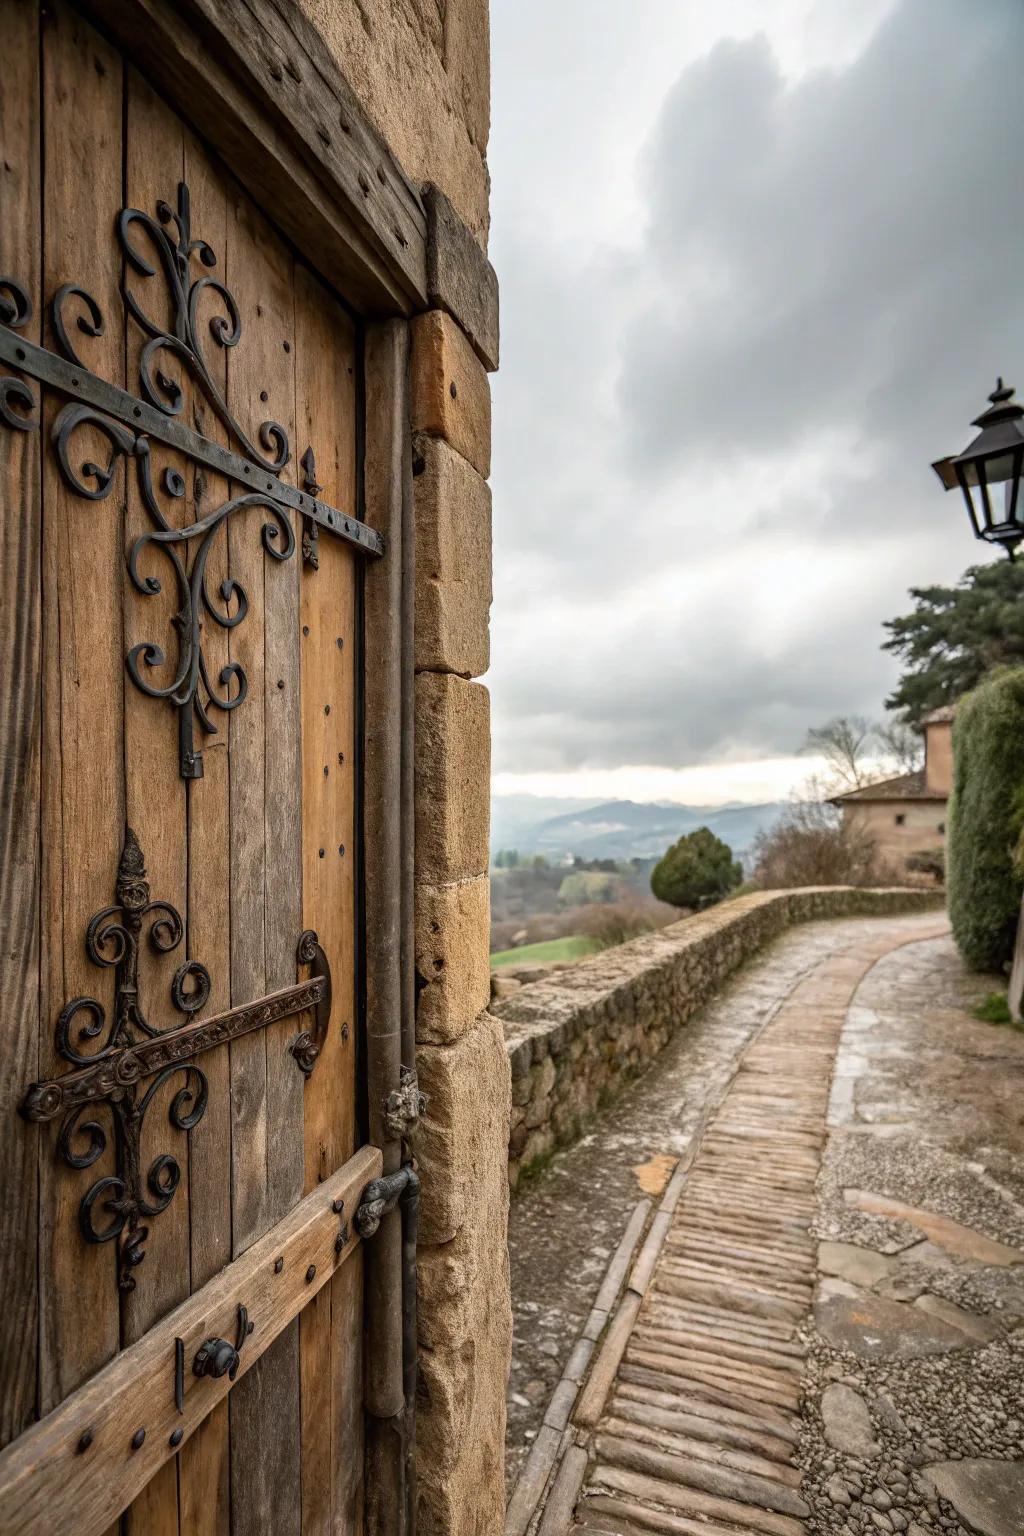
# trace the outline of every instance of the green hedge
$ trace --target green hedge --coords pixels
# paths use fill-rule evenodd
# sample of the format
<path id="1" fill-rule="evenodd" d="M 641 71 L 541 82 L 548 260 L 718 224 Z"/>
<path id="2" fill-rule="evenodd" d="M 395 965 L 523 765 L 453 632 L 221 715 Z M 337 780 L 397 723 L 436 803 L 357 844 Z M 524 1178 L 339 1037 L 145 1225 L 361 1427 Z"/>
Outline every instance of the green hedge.
<path id="1" fill-rule="evenodd" d="M 948 905 L 953 935 L 966 963 L 978 971 L 997 971 L 1012 959 L 1023 882 L 1013 856 L 1021 833 L 1024 805 L 1024 667 L 998 670 L 959 702 L 953 731 L 954 782 L 948 817 L 947 856 Z"/>

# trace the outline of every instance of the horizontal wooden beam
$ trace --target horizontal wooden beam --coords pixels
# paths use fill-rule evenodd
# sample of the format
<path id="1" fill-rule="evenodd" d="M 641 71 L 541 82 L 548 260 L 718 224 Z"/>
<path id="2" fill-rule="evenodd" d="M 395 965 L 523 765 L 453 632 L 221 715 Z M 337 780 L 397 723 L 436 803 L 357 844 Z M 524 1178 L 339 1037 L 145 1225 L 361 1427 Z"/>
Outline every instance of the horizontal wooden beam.
<path id="1" fill-rule="evenodd" d="M 372 315 L 408 314 L 426 307 L 426 218 L 420 197 L 364 109 L 317 29 L 289 0 L 119 0 L 77 0 L 82 8 L 212 147 L 260 207 L 311 265 L 360 312 Z"/>
<path id="2" fill-rule="evenodd" d="M 381 1151 L 367 1146 L 308 1196 L 275 1228 L 50 1413 L 0 1453 L 0 1530 L 7 1536 L 38 1536 L 42 1532 L 75 1532 L 75 1536 L 100 1536 L 232 1388 L 229 1377 L 195 1376 L 192 1364 L 203 1342 L 212 1337 L 235 1343 L 240 1305 L 246 1308 L 253 1330 L 242 1347 L 236 1379 L 243 1375 L 360 1245 L 352 1219 L 365 1186 L 382 1172 Z M 176 1404 L 178 1340 L 184 1363 L 182 1403 Z"/>

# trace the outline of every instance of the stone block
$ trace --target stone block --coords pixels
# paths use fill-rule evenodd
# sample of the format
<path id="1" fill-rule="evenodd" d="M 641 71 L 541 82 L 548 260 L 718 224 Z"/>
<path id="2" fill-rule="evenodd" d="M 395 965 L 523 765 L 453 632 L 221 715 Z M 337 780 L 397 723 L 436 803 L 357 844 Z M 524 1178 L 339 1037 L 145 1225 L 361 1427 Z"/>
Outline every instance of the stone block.
<path id="1" fill-rule="evenodd" d="M 460 454 L 486 479 L 490 472 L 491 406 L 488 377 L 468 338 L 450 315 L 442 310 L 432 310 L 414 317 L 410 326 L 412 345 L 411 374 L 411 413 L 413 430 L 443 439 Z"/>
<path id="2" fill-rule="evenodd" d="M 416 720 L 416 751 L 415 822 L 417 879 L 423 883 L 441 885 L 488 873 L 490 766 L 489 696 L 484 686 L 447 673 L 420 673 L 415 680 Z"/>
<path id="3" fill-rule="evenodd" d="M 439 1536 L 477 1536 L 502 1529 L 504 1395 L 511 1354 L 511 1316 L 507 1246 L 508 1170 L 508 1073 L 499 1024 L 486 1015 L 453 1046 L 423 1047 L 417 1053 L 420 1081 L 430 1099 L 414 1149 L 424 1185 L 418 1281 L 420 1357 L 418 1408 L 420 1531 Z"/>
<path id="4" fill-rule="evenodd" d="M 526 1165 L 550 1153 L 554 1146 L 554 1133 L 549 1127 L 543 1126 L 532 1131 L 523 1150 L 521 1162 Z"/>
<path id="5" fill-rule="evenodd" d="M 415 669 L 445 671 L 473 677 L 485 673 L 489 665 L 489 615 L 492 597 L 491 568 L 491 492 L 483 477 L 442 439 L 417 434 L 413 454 L 416 543 Z"/>
<path id="6" fill-rule="evenodd" d="M 550 1093 L 555 1081 L 556 1073 L 554 1063 L 550 1056 L 545 1056 L 532 1074 L 534 1082 L 533 1093 L 535 1097 L 545 1096 Z"/>
<path id="7" fill-rule="evenodd" d="M 490 1002 L 489 937 L 489 881 L 486 875 L 446 885 L 417 885 L 415 912 L 416 966 L 419 980 L 416 1023 L 417 1040 L 426 1043 L 450 1043 L 466 1032 Z"/>
<path id="8" fill-rule="evenodd" d="M 451 1242 L 464 1223 L 490 1219 L 489 1202 L 498 1201 L 497 1211 L 503 1221 L 510 1117 L 510 1076 L 501 1025 L 485 1013 L 466 1034 L 448 1046 L 421 1045 L 417 1051 L 418 1082 L 427 1099 L 427 1108 L 416 1129 L 413 1147 L 422 1182 L 420 1237 L 425 1245 Z"/>
<path id="9" fill-rule="evenodd" d="M 532 1091 L 532 1084 L 529 1074 L 532 1057 L 532 1041 L 529 1036 L 510 1043 L 507 1048 L 513 1085 L 525 1081 L 526 1087 L 524 1097 L 515 1101 L 526 1103 Z"/>
<path id="10" fill-rule="evenodd" d="M 504 1530 L 504 1468 L 505 1392 L 510 1354 L 510 1331 L 498 1317 L 485 1313 L 479 1318 L 476 1333 L 456 1350 L 420 1351 L 417 1428 L 418 1533 L 422 1536 L 489 1536 Z"/>
<path id="11" fill-rule="evenodd" d="M 444 38 L 443 59 L 446 74 L 461 108 L 461 114 L 472 143 L 483 153 L 487 149 L 490 121 L 490 41 L 488 0 L 446 0 L 443 10 L 444 20 Z"/>
<path id="12" fill-rule="evenodd" d="M 526 1109 L 524 1117 L 524 1126 L 528 1131 L 532 1131 L 546 1124 L 550 1116 L 550 1100 L 545 1094 L 532 1099 Z M 520 1145 L 518 1149 L 520 1152 L 525 1144 L 525 1139 Z"/>
<path id="13" fill-rule="evenodd" d="M 455 211 L 447 197 L 433 184 L 423 187 L 423 199 L 427 220 L 427 293 L 430 304 L 451 314 L 466 334 L 487 371 L 492 372 L 498 368 L 499 348 L 499 298 L 497 277 L 480 243 Z"/>
<path id="14" fill-rule="evenodd" d="M 532 1091 L 532 1083 L 528 1071 L 517 1076 L 514 1065 L 510 1059 L 510 1065 L 512 1069 L 512 1100 L 513 1106 L 523 1106 L 529 1101 Z"/>

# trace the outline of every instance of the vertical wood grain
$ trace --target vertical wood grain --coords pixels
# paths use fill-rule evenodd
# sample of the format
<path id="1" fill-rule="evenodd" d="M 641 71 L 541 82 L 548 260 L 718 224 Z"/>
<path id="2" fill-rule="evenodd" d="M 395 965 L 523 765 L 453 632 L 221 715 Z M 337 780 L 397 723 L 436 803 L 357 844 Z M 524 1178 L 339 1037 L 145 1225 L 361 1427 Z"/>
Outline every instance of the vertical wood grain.
<path id="1" fill-rule="evenodd" d="M 168 957 L 146 946 L 140 969 L 143 1010 L 159 1028 L 175 1021 L 168 985 L 187 954 L 208 966 L 213 984 L 207 1012 L 256 998 L 295 979 L 298 933 L 313 926 L 330 957 L 335 987 L 331 1034 L 308 1085 L 289 1051 L 297 1023 L 290 1019 L 205 1056 L 209 1107 L 190 1139 L 170 1126 L 166 1111 L 179 1080 L 152 1106 L 143 1137 L 143 1171 L 158 1153 L 173 1153 L 183 1174 L 175 1196 L 150 1229 L 135 1292 L 118 1299 L 116 1246 L 82 1243 L 76 1206 L 91 1181 L 114 1168 L 111 1135 L 104 1159 L 83 1173 L 55 1159 L 56 1127 L 20 1131 L 0 1169 L 0 1223 L 10 1222 L 4 1194 L 18 1188 L 16 1220 L 34 1230 L 39 1185 L 39 1248 L 0 1241 L 0 1279 L 15 1302 L 4 1313 L 1 1428 L 8 1437 L 49 1408 L 287 1214 L 300 1197 L 350 1157 L 356 1142 L 355 908 L 356 557 L 337 539 L 321 537 L 319 572 L 302 572 L 300 526 L 291 560 L 273 562 L 261 541 L 266 509 L 242 511 L 218 539 L 207 567 L 211 593 L 230 575 L 247 589 L 249 617 L 234 630 L 203 622 L 203 646 L 212 679 L 231 661 L 245 668 L 249 696 L 236 712 L 214 715 L 218 737 L 197 736 L 205 778 L 186 786 L 178 771 L 177 717 L 168 702 L 142 696 L 123 671 L 126 650 L 144 640 L 162 645 L 173 668 L 178 595 L 171 566 L 151 550 L 143 566 L 162 581 L 162 593 L 143 597 L 125 578 L 125 544 L 150 526 L 130 464 L 118 465 L 109 497 L 86 503 L 65 487 L 44 435 L 0 435 L 0 641 L 11 753 L 0 761 L 5 839 L 0 894 L 20 946 L 13 976 L 0 969 L 6 1094 L 19 1097 L 27 1078 L 63 1072 L 52 1024 L 69 996 L 92 993 L 110 1010 L 114 976 L 89 964 L 82 939 L 91 915 L 111 900 L 126 823 L 139 835 L 154 899 L 173 902 L 186 922 L 186 943 Z M 0 124 L 4 145 L 0 263 L 41 295 L 65 282 L 82 283 L 103 309 L 103 335 L 75 340 L 87 367 L 138 394 L 142 332 L 122 311 L 116 215 L 125 204 L 153 213 L 159 198 L 175 207 L 179 178 L 190 183 L 194 236 L 210 241 L 243 320 L 239 347 L 220 350 L 209 337 L 210 295 L 198 325 L 211 368 L 253 441 L 266 417 L 283 423 L 293 450 L 282 478 L 295 482 L 300 454 L 312 444 L 325 499 L 356 510 L 356 329 L 341 305 L 290 255 L 261 216 L 147 84 L 62 0 L 47 5 L 40 77 L 35 5 L 19 1 L 5 20 L 5 84 L 0 83 Z M 122 1516 L 120 1536 L 356 1536 L 362 1529 L 362 1253 L 345 1265 Z M 242 490 L 153 443 L 154 479 L 168 466 L 185 473 L 185 496 L 160 499 L 170 520 L 185 524 Z M 168 359 L 183 396 L 182 420 L 210 438 L 230 441 L 198 387 Z M 154 319 L 167 320 L 162 278 L 127 278 Z M 75 440 L 76 461 L 109 459 L 106 440 L 86 430 Z M 41 120 L 46 172 L 39 239 L 38 131 Z M 35 1307 L 39 1306 L 39 1384 L 35 1379 Z M 45 400 L 45 430 L 64 401 Z M 7 145 L 26 147 L 14 166 Z"/>
<path id="2" fill-rule="evenodd" d="M 214 710 L 215 736 L 197 735 L 203 755 L 204 777 L 188 784 L 188 924 L 190 952 L 207 966 L 211 977 L 210 1013 L 230 1006 L 230 875 L 228 718 Z M 190 1136 L 189 1181 L 191 1288 L 194 1293 L 231 1259 L 231 1148 L 229 1051 L 221 1049 L 206 1054 L 202 1063 L 210 1087 L 207 1111 Z M 229 1405 L 222 1402 L 184 1446 L 179 1457 L 180 1528 L 190 1536 L 219 1536 L 229 1530 Z M 190 189 L 194 234 L 209 242 L 219 262 L 212 275 L 224 277 L 227 252 L 227 196 L 223 179 L 199 142 L 185 133 L 185 177 Z M 201 519 L 231 495 L 228 479 L 196 465 L 186 471 L 186 497 L 191 521 Z M 207 618 L 201 635 L 210 678 L 217 679 L 228 661 L 228 631 Z M 193 391 L 191 426 L 208 438 L 228 445 L 228 433 L 200 391 Z M 221 531 L 210 551 L 207 567 L 209 592 L 217 594 L 229 573 L 227 531 Z M 209 346 L 206 355 L 213 377 L 224 393 L 227 381 L 227 349 Z M 198 310 L 198 329 L 202 336 L 210 336 L 209 321 L 220 310 L 208 290 Z"/>
<path id="3" fill-rule="evenodd" d="M 232 660 L 241 660 L 248 676 L 249 698 L 231 717 L 230 762 L 232 1001 L 238 1004 L 294 978 L 301 919 L 301 797 L 298 678 L 298 548 L 288 562 L 275 562 L 264 550 L 259 531 L 268 514 L 257 508 L 236 518 L 231 531 L 231 569 L 250 594 L 249 618 L 231 634 Z M 231 1045 L 233 1246 L 237 1255 L 273 1225 L 302 1192 L 302 1077 L 287 1049 L 295 1035 L 294 1021 L 285 1021 Z M 291 259 L 264 221 L 237 191 L 229 213 L 228 279 L 246 328 L 245 339 L 228 358 L 229 403 L 234 414 L 255 441 L 261 420 L 274 418 L 294 437 L 294 325 Z M 300 1532 L 301 1496 L 299 1389 L 299 1329 L 296 1321 L 230 1394 L 232 1536 L 253 1536 L 270 1528 L 284 1536 Z M 281 476 L 292 479 L 292 465 Z"/>
<path id="4" fill-rule="evenodd" d="M 315 928 L 331 965 L 333 982 L 332 1024 L 318 1067 L 305 1089 L 305 1191 L 351 1155 L 355 1144 L 354 940 L 355 936 L 355 661 L 358 654 L 355 607 L 356 558 L 346 544 L 325 534 L 319 540 L 319 569 L 303 568 L 301 616 L 302 678 L 303 926 Z M 295 267 L 297 453 L 313 447 L 323 498 L 342 509 L 355 510 L 356 490 L 355 335 L 352 320 L 301 265 Z"/>
<path id="5" fill-rule="evenodd" d="M 152 899 L 169 901 L 180 913 L 187 929 L 184 942 L 171 952 L 160 955 L 144 936 L 139 959 L 139 996 L 143 1013 L 157 1029 L 182 1021 L 171 1000 L 171 979 L 185 959 L 188 939 L 186 786 L 179 773 L 177 712 L 165 700 L 146 697 L 124 672 L 124 763 L 127 819 L 143 849 Z M 159 1218 L 150 1221 L 145 1258 L 124 1301 L 122 1342 L 133 1343 L 158 1319 L 189 1294 L 188 1137 L 170 1124 L 167 1110 L 185 1075 L 177 1075 L 166 1084 L 144 1120 L 141 1151 L 143 1171 L 165 1151 L 178 1161 L 182 1176 L 177 1192 Z M 174 207 L 184 168 L 183 132 L 179 121 L 131 68 L 126 77 L 125 204 L 151 214 L 161 198 Z M 124 651 L 149 640 L 163 647 L 168 661 L 151 680 L 166 687 L 178 667 L 178 639 L 173 620 L 182 602 L 170 560 L 150 545 L 139 572 L 160 581 L 161 592 L 143 597 L 127 579 L 123 583 Z M 154 247 L 139 233 L 132 240 L 158 269 L 155 276 L 146 278 L 127 269 L 126 282 L 142 308 L 164 327 L 173 326 L 174 314 L 168 283 Z M 125 548 L 154 527 L 132 466 L 126 480 Z M 139 359 L 148 336 L 134 319 L 127 320 L 126 361 L 128 388 L 141 393 Z M 153 441 L 150 447 L 154 481 L 159 487 L 165 469 L 184 470 L 183 457 Z M 189 518 L 185 501 L 158 490 L 161 509 L 170 524 L 182 527 Z M 177 379 L 187 408 L 193 389 L 186 369 L 169 356 L 161 355 L 160 368 Z"/>
<path id="6" fill-rule="evenodd" d="M 354 1028 L 355 848 L 354 844 L 355 704 L 355 567 L 353 555 L 341 542 L 325 536 L 319 539 L 319 570 L 304 566 L 301 604 L 302 664 L 303 926 L 315 929 L 331 965 L 333 984 L 332 1024 L 316 1070 L 306 1087 L 304 1188 L 306 1193 L 354 1151 L 356 1032 Z M 297 456 L 312 446 L 323 497 L 343 510 L 356 508 L 355 336 L 352 321 L 301 265 L 295 267 Z M 303 1496 L 302 1536 L 350 1529 L 341 1507 L 351 1505 L 346 1483 L 350 1446 L 332 1445 L 337 1406 L 331 1401 L 337 1380 L 361 1379 L 360 1341 L 347 1338 L 345 1301 L 353 1290 L 339 1279 L 342 1340 L 332 1318 L 335 1283 L 301 1317 Z M 335 1348 L 345 1351 L 345 1367 L 335 1370 Z M 363 1264 L 359 1254 L 348 1268 Z"/>
<path id="7" fill-rule="evenodd" d="M 122 589 L 123 571 L 123 466 L 107 499 L 86 503 L 66 487 L 50 449 L 43 456 L 43 550 L 44 630 L 42 784 L 43 1005 L 37 1069 L 41 1078 L 67 1069 L 55 1050 L 53 1025 L 66 999 L 90 993 L 110 1008 L 114 976 L 91 965 L 84 949 L 84 930 L 95 911 L 111 902 L 124 831 Z M 97 299 L 106 323 L 101 338 L 75 337 L 84 363 L 109 380 L 123 382 L 124 336 L 114 224 L 122 203 L 122 63 L 119 55 L 71 9 L 59 1 L 47 7 L 42 48 L 44 151 L 44 293 L 66 282 L 81 284 Z M 77 1207 L 91 1180 L 114 1170 L 111 1135 L 104 1156 L 83 1173 L 56 1161 L 57 1125 L 40 1134 L 40 1301 L 41 1311 L 40 1410 L 45 1413 L 114 1355 L 120 1342 L 116 1244 L 84 1245 L 78 1226 Z M 106 462 L 104 442 L 84 430 L 75 436 L 76 458 Z M 49 396 L 43 413 L 46 436 L 62 401 Z M 51 348 L 56 341 L 48 324 L 43 337 Z"/>
<path id="8" fill-rule="evenodd" d="M 363 1363 L 364 1333 L 364 1257 L 361 1250 L 333 1278 L 329 1286 L 331 1301 L 331 1459 L 333 1471 L 333 1524 L 331 1529 L 335 1536 L 361 1536 L 364 1528 L 364 1456 Z"/>
<path id="9" fill-rule="evenodd" d="M 40 825 L 41 547 L 40 434 L 0 428 L 0 718 L 4 723 L 4 745 L 0 755 L 0 1057 L 4 1065 L 0 1086 L 0 1292 L 6 1301 L 0 1316 L 0 1448 L 33 1421 L 38 1372 L 37 1193 L 38 1129 L 22 1122 L 15 1113 L 25 1085 L 36 1075 L 39 1022 Z M 38 10 L 33 3 L 9 7 L 4 22 L 5 60 L 0 77 L 0 205 L 0 273 L 18 280 L 31 298 L 34 318 L 22 333 L 37 341 L 40 334 L 39 73 Z"/>
<path id="10" fill-rule="evenodd" d="M 265 910 L 266 906 L 264 659 L 263 622 L 264 550 L 251 525 L 256 513 L 243 515 L 227 528 L 230 570 L 249 596 L 248 620 L 228 634 L 231 663 L 243 669 L 249 687 L 246 702 L 229 716 L 230 783 L 229 812 L 230 829 L 231 975 L 232 1004 L 237 1005 L 266 994 Z M 261 1032 L 230 1044 L 232 1148 L 232 1253 L 237 1257 L 267 1228 L 267 1115 L 266 1046 Z M 259 329 L 257 281 L 251 273 L 252 217 L 242 193 L 235 187 L 228 209 L 227 279 L 249 332 Z M 250 334 L 228 358 L 228 405 L 235 414 L 251 421 L 252 401 L 273 382 L 254 378 L 249 359 Z"/>
<path id="11" fill-rule="evenodd" d="M 147 942 L 140 957 L 140 1000 L 144 1014 L 157 1027 L 167 1027 L 180 1018 L 171 1005 L 170 988 L 175 969 L 184 961 L 188 939 L 186 790 L 179 773 L 177 715 L 167 702 L 144 696 L 124 675 L 124 762 L 127 824 L 136 832 L 145 856 L 152 898 L 168 901 L 180 911 L 186 930 L 184 945 L 161 956 Z M 168 1206 L 149 1226 L 145 1261 L 136 1271 L 136 1288 L 125 1296 L 122 1313 L 122 1343 L 135 1343 L 149 1327 L 189 1293 L 189 1145 L 187 1135 L 171 1126 L 166 1110 L 185 1076 L 170 1079 L 153 1104 L 142 1127 L 141 1164 L 144 1170 L 162 1153 L 174 1156 L 181 1169 L 181 1184 Z M 132 68 L 126 72 L 125 205 L 153 214 L 160 199 L 176 208 L 178 183 L 184 174 L 184 140 L 180 122 Z M 145 570 L 161 582 L 161 592 L 146 598 L 124 582 L 124 651 L 150 639 L 164 648 L 168 663 L 153 680 L 164 686 L 172 679 L 178 660 L 174 617 L 181 600 L 170 561 L 150 551 Z M 123 1536 L 178 1536 L 178 1463 L 166 1463 L 123 1515 Z M 126 282 L 146 312 L 165 328 L 173 328 L 174 312 L 169 289 L 155 249 L 140 233 L 134 239 L 158 270 L 150 279 L 126 269 Z M 128 476 L 125 527 L 126 546 L 153 526 L 133 473 Z M 126 321 L 126 369 L 128 389 L 140 393 L 139 358 L 148 337 L 134 320 Z M 153 480 L 159 485 L 165 468 L 184 470 L 182 457 L 152 443 Z M 189 517 L 185 501 L 158 492 L 163 513 L 172 525 L 183 526 Z M 186 369 L 164 356 L 160 366 L 178 380 L 187 410 L 193 387 Z"/>

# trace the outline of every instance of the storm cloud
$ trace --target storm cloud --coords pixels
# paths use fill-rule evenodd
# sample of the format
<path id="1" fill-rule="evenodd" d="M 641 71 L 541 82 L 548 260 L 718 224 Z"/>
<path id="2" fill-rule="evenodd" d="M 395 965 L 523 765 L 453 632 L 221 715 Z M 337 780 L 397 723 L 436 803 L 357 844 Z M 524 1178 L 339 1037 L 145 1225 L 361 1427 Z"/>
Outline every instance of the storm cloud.
<path id="1" fill-rule="evenodd" d="M 491 249 L 503 287 L 503 362 L 495 387 L 495 585 L 493 690 L 496 769 L 523 771 L 641 763 L 670 766 L 792 752 L 810 726 L 837 712 L 878 713 L 894 667 L 879 651 L 881 619 L 905 609 L 908 585 L 953 578 L 985 554 L 927 468 L 932 459 L 961 446 L 995 376 L 1024 364 L 1024 212 L 1019 165 L 1024 128 L 1024 9 L 1017 0 L 901 0 L 875 11 L 874 29 L 853 48 L 840 31 L 809 68 L 784 67 L 780 54 L 802 26 L 828 34 L 839 2 L 760 8 L 764 32 L 695 42 L 651 28 L 632 48 L 677 49 L 687 60 L 654 101 L 631 95 L 625 38 L 588 42 L 581 67 L 542 77 L 503 115 L 502 72 L 516 63 L 526 27 L 538 57 L 545 46 L 545 9 L 495 9 L 495 219 Z M 551 144 L 526 114 L 555 125 L 562 111 L 583 165 L 561 196 L 550 165 Z M 613 181 L 619 206 L 605 219 L 586 210 L 580 183 L 599 201 Z M 624 166 L 614 127 L 637 142 Z M 538 91 L 562 92 L 538 110 Z"/>

